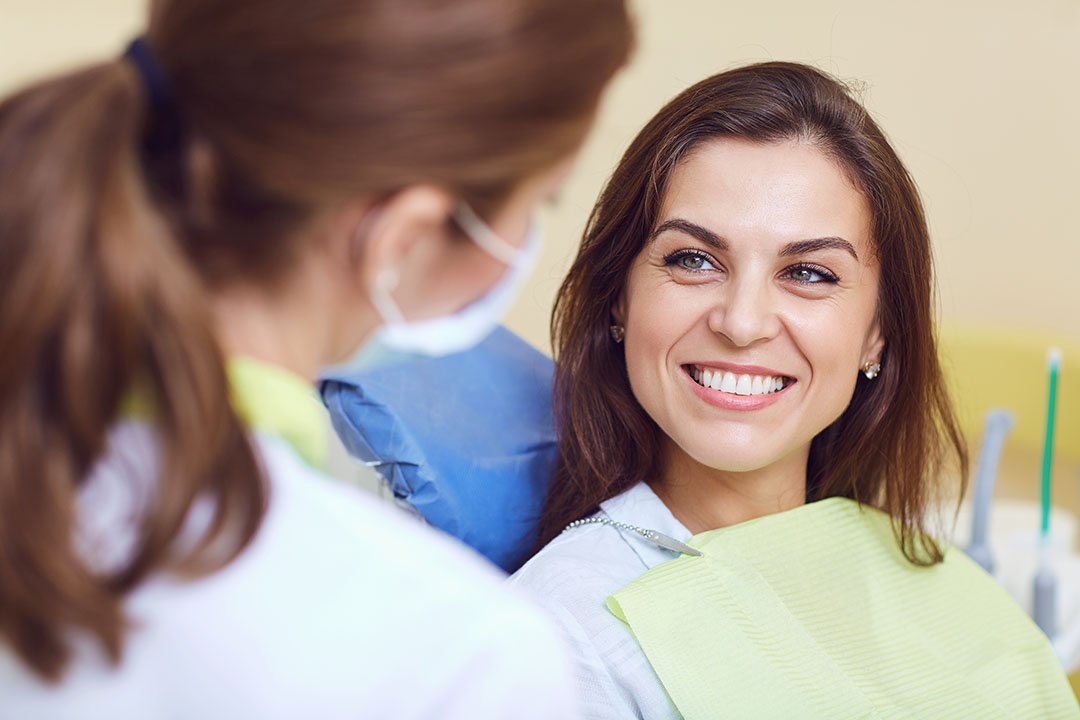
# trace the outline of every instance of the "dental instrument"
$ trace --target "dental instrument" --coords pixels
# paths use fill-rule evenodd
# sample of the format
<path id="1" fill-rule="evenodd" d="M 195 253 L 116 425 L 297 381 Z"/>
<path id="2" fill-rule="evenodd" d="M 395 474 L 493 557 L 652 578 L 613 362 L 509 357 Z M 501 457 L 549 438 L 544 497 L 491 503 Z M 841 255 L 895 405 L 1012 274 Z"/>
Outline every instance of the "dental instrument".
<path id="1" fill-rule="evenodd" d="M 1057 579 L 1052 567 L 1049 525 L 1051 497 L 1051 474 L 1053 454 L 1053 439 L 1058 378 L 1063 364 L 1063 354 L 1059 348 L 1050 348 L 1047 353 L 1048 383 L 1048 399 L 1041 482 L 1041 522 L 1039 542 L 1039 568 L 1034 578 L 1033 591 L 1033 619 L 1048 637 L 1052 639 L 1056 633 L 1056 611 Z"/>
<path id="2" fill-rule="evenodd" d="M 1003 446 L 1005 441 L 1015 424 L 1014 416 L 1010 411 L 1002 409 L 994 409 L 987 414 L 977 467 L 972 513 L 971 538 L 965 552 L 988 573 L 994 574 L 994 560 L 988 540 L 991 503 Z"/>

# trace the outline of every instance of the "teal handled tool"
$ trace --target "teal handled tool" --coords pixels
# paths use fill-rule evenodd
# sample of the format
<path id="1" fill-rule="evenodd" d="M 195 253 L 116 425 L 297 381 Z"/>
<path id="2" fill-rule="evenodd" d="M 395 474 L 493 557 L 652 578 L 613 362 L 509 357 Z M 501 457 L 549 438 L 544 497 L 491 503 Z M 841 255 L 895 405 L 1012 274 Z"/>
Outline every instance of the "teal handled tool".
<path id="1" fill-rule="evenodd" d="M 1034 580 L 1033 593 L 1033 620 L 1051 640 L 1056 633 L 1056 609 L 1057 579 L 1052 567 L 1049 520 L 1051 503 L 1051 475 L 1053 455 L 1053 442 L 1058 380 L 1063 364 L 1063 355 L 1060 349 L 1052 348 L 1047 351 L 1048 383 L 1048 399 L 1041 481 L 1041 521 L 1039 541 L 1039 567 Z"/>

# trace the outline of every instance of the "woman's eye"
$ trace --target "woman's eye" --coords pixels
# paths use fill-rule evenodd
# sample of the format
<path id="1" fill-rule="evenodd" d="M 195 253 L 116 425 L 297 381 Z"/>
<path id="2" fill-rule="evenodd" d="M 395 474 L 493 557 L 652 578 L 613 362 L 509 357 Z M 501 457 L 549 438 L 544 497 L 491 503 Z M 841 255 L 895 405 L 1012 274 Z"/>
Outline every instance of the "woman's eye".
<path id="1" fill-rule="evenodd" d="M 711 259 L 703 253 L 683 251 L 674 253 L 664 258 L 666 264 L 670 266 L 673 265 L 681 269 L 694 272 L 714 269 Z"/>
<path id="2" fill-rule="evenodd" d="M 837 277 L 823 268 L 805 265 L 791 267 L 785 272 L 785 276 L 797 282 L 805 284 L 834 283 L 838 281 Z"/>

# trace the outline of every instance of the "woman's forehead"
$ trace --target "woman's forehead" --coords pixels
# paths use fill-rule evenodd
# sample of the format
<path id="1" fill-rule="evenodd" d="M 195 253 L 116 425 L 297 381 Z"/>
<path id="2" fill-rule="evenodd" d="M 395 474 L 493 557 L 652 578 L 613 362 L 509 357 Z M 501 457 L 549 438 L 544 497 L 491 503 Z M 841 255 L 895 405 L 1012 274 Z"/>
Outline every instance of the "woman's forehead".
<path id="1" fill-rule="evenodd" d="M 869 257 L 870 211 L 865 197 L 850 181 L 841 167 L 825 153 L 810 143 L 797 141 L 761 143 L 726 138 L 705 141 L 680 161 L 668 183 L 656 227 L 678 218 L 699 225 L 732 242 L 745 238 L 782 244 L 813 238 L 839 237 L 851 242 L 860 256 Z"/>

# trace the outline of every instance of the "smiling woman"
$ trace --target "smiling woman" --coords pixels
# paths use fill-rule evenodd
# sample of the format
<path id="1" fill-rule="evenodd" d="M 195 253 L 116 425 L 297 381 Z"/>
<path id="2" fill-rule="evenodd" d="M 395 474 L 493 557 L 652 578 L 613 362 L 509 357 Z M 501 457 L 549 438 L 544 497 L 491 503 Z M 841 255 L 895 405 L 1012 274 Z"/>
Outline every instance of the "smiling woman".
<path id="1" fill-rule="evenodd" d="M 952 458 L 965 472 L 966 456 L 942 381 L 933 329 L 933 274 L 929 234 L 916 186 L 879 128 L 839 82 L 808 66 L 769 62 L 716 75 L 681 93 L 648 123 L 627 151 L 598 202 L 578 256 L 561 289 L 553 318 L 563 458 L 542 521 L 544 540 L 554 538 L 569 521 L 593 512 L 599 503 L 646 480 L 661 493 L 693 485 L 683 466 L 687 460 L 711 470 L 753 472 L 762 478 L 727 478 L 737 491 L 714 499 L 728 524 L 817 499 L 843 495 L 883 508 L 891 515 L 905 556 L 922 565 L 941 560 L 940 548 L 920 528 L 942 467 Z M 780 377 L 785 385 L 766 414 L 709 414 L 702 404 L 682 405 L 688 390 L 676 381 L 692 377 L 684 365 L 721 374 L 717 392 L 700 393 L 706 405 L 747 406 L 737 389 L 741 377 Z M 626 351 L 606 339 L 611 324 L 626 326 Z M 767 486 L 780 482 L 791 490 L 778 506 Z M 881 371 L 873 381 L 859 370 L 877 363 Z M 689 504 L 703 511 L 701 498 Z"/>
<path id="2" fill-rule="evenodd" d="M 660 211 L 661 224 L 634 261 L 612 316 L 626 328 L 625 362 L 633 395 L 662 431 L 667 465 L 655 489 L 691 530 L 702 531 L 804 503 L 806 492 L 806 469 L 812 438 L 844 412 L 855 386 L 859 368 L 880 358 L 884 343 L 876 317 L 879 269 L 871 247 L 868 204 L 836 164 L 812 144 L 799 141 L 760 143 L 728 138 L 707 140 L 686 155 L 671 177 Z"/>
<path id="3" fill-rule="evenodd" d="M 1047 641 L 987 575 L 927 533 L 927 513 L 949 462 L 966 472 L 966 456 L 942 379 L 934 336 L 932 266 L 928 229 L 915 185 L 880 129 L 838 81 L 808 66 L 768 62 L 713 76 L 677 96 L 643 129 L 622 158 L 593 212 L 582 246 L 558 297 L 552 322 L 561 459 L 540 523 L 544 548 L 512 578 L 548 606 L 577 652 L 578 686 L 589 718 L 833 717 L 1080 717 Z"/>

